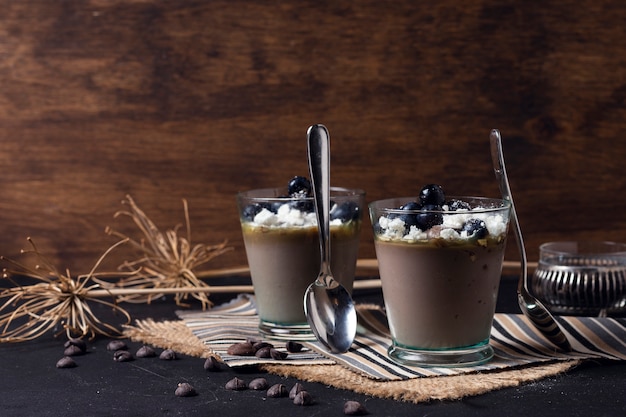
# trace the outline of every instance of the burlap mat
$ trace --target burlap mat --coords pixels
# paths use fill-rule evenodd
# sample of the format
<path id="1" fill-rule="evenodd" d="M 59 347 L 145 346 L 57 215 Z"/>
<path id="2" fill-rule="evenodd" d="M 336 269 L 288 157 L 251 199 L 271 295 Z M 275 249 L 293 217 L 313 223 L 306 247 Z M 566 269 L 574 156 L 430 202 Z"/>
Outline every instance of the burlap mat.
<path id="1" fill-rule="evenodd" d="M 448 376 L 427 377 L 398 381 L 377 381 L 358 374 L 339 365 L 308 365 L 304 366 L 282 365 L 259 365 L 260 368 L 270 373 L 287 377 L 294 377 L 303 381 L 316 382 L 331 386 L 377 397 L 417 403 L 435 400 L 455 400 L 468 396 L 477 395 L 503 388 L 516 386 L 562 373 L 578 365 L 582 360 L 573 359 L 554 363 L 523 366 L 512 369 Z M 204 358 L 215 355 L 196 337 L 183 321 L 170 321 L 158 322 L 149 319 L 136 322 L 136 326 L 126 326 L 124 334 L 132 340 L 162 348 L 169 348 L 186 355 Z"/>

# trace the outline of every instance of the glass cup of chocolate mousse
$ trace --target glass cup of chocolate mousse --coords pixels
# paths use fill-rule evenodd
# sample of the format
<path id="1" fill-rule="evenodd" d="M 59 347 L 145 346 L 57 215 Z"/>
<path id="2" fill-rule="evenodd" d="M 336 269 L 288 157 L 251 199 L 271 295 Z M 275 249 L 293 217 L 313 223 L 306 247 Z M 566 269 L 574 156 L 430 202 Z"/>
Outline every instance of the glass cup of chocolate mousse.
<path id="1" fill-rule="evenodd" d="M 293 178 L 286 187 L 253 190 L 239 193 L 237 197 L 244 243 L 255 295 L 256 308 L 260 319 L 259 326 L 260 334 L 270 339 L 293 340 L 315 340 L 304 313 L 304 295 L 307 288 L 318 276 L 320 265 L 320 247 L 314 201 L 309 179 L 297 176 Z M 330 233 L 331 253 L 331 269 L 336 280 L 352 293 L 360 237 L 362 213 L 365 207 L 365 195 L 362 190 L 331 187 Z"/>
<path id="2" fill-rule="evenodd" d="M 504 200 L 479 197 L 446 197 L 440 186 L 432 184 L 424 187 L 417 197 L 393 198 L 372 202 L 369 206 L 385 306 L 392 339 L 388 354 L 394 360 L 405 365 L 456 367 L 478 365 L 491 359 L 494 353 L 489 341 L 500 280 L 510 213 L 510 203 Z"/>

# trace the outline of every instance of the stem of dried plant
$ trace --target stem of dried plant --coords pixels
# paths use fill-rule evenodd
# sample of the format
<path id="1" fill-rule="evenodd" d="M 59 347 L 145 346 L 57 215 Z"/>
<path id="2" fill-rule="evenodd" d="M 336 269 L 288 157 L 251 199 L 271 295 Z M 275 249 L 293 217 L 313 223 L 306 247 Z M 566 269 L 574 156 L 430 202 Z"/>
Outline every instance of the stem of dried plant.
<path id="1" fill-rule="evenodd" d="M 94 281 L 95 271 L 105 257 L 116 247 L 127 241 L 123 240 L 113 245 L 101 256 L 88 274 L 72 278 L 68 269 L 64 274 L 58 270 L 40 254 L 32 239 L 28 238 L 32 250 L 21 250 L 23 255 L 34 254 L 39 263 L 32 268 L 5 257 L 0 258 L 12 265 L 15 269 L 4 268 L 2 277 L 12 283 L 14 287 L 3 289 L 0 293 L 0 342 L 18 342 L 35 339 L 52 330 L 62 329 L 55 336 L 65 332 L 68 338 L 94 337 L 98 334 L 110 337 L 118 337 L 122 334 L 116 327 L 99 319 L 91 308 L 90 303 L 98 303 L 112 308 L 114 312 L 120 313 L 126 320 L 126 324 L 130 324 L 130 315 L 114 301 L 101 300 L 102 294 L 95 298 L 91 292 L 102 287 Z M 37 283 L 30 285 L 20 285 L 15 280 L 16 275 L 34 279 Z"/>
<path id="2" fill-rule="evenodd" d="M 141 303 L 149 303 L 154 299 L 159 298 L 173 289 L 185 290 L 189 288 L 198 288 L 198 292 L 179 291 L 174 294 L 175 303 L 180 306 L 188 306 L 183 301 L 189 296 L 201 302 L 203 310 L 214 305 L 209 298 L 211 288 L 196 276 L 193 269 L 232 249 L 226 246 L 226 242 L 217 245 L 191 244 L 191 231 L 187 201 L 183 200 L 184 211 L 186 224 L 186 238 L 177 235 L 181 225 L 162 233 L 156 226 L 138 206 L 128 194 L 122 204 L 128 205 L 129 209 L 118 211 L 113 217 L 124 215 L 130 217 L 144 236 L 138 241 L 108 227 L 105 229 L 108 234 L 129 240 L 130 244 L 141 253 L 138 259 L 125 262 L 118 268 L 123 271 L 137 271 L 136 273 L 115 283 L 98 282 L 108 288 L 161 289 L 165 291 L 147 294 L 139 292 L 118 297 L 118 301 Z"/>

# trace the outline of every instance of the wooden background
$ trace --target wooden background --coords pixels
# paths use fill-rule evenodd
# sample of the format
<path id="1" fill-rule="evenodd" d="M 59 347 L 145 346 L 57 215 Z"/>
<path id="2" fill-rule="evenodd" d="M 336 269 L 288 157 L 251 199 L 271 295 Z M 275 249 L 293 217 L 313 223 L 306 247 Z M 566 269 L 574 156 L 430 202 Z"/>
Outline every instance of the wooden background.
<path id="1" fill-rule="evenodd" d="M 540 242 L 567 239 L 626 240 L 626 181 L 623 168 L 626 151 L 626 6 L 622 1 L 574 0 L 536 2 L 489 0 L 386 1 L 376 0 L 340 1 L 178 0 L 0 0 L 0 254 L 17 258 L 29 235 L 57 267 L 84 274 L 116 239 L 104 234 L 106 225 L 139 237 L 129 219 L 112 218 L 128 193 L 163 231 L 184 221 L 181 199 L 189 199 L 193 242 L 211 244 L 227 239 L 234 250 L 206 266 L 215 268 L 246 264 L 234 198 L 238 190 L 282 185 L 295 174 L 307 174 L 305 132 L 310 123 L 325 123 L 332 137 L 332 184 L 366 189 L 369 200 L 416 193 L 424 183 L 437 182 L 451 194 L 499 195 L 490 159 L 488 133 L 495 126 L 503 132 L 506 161 L 531 261 L 536 259 Z M 374 257 L 369 226 L 366 222 L 361 257 Z M 128 250 L 120 247 L 104 264 L 105 269 L 129 258 Z M 511 239 L 506 259 L 518 259 Z"/>

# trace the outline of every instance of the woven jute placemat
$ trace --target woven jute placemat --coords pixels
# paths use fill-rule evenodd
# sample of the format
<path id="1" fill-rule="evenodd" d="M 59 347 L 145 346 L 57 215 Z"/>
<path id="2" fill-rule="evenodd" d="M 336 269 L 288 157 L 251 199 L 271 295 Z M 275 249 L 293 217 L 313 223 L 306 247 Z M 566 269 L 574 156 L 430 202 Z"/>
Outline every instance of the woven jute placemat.
<path id="1" fill-rule="evenodd" d="M 276 375 L 296 378 L 303 381 L 323 383 L 330 386 L 376 397 L 418 403 L 436 400 L 456 400 L 464 397 L 477 395 L 502 388 L 518 386 L 525 383 L 536 381 L 568 371 L 579 364 L 581 360 L 574 359 L 545 364 L 528 365 L 511 369 L 446 376 L 426 377 L 397 381 L 383 381 L 375 380 L 354 372 L 340 365 L 258 365 L 261 369 Z M 216 356 L 188 327 L 184 321 L 166 321 L 158 322 L 151 319 L 137 321 L 135 326 L 127 326 L 124 331 L 125 336 L 133 340 L 164 349 L 168 348 L 187 355 L 202 358 Z"/>

